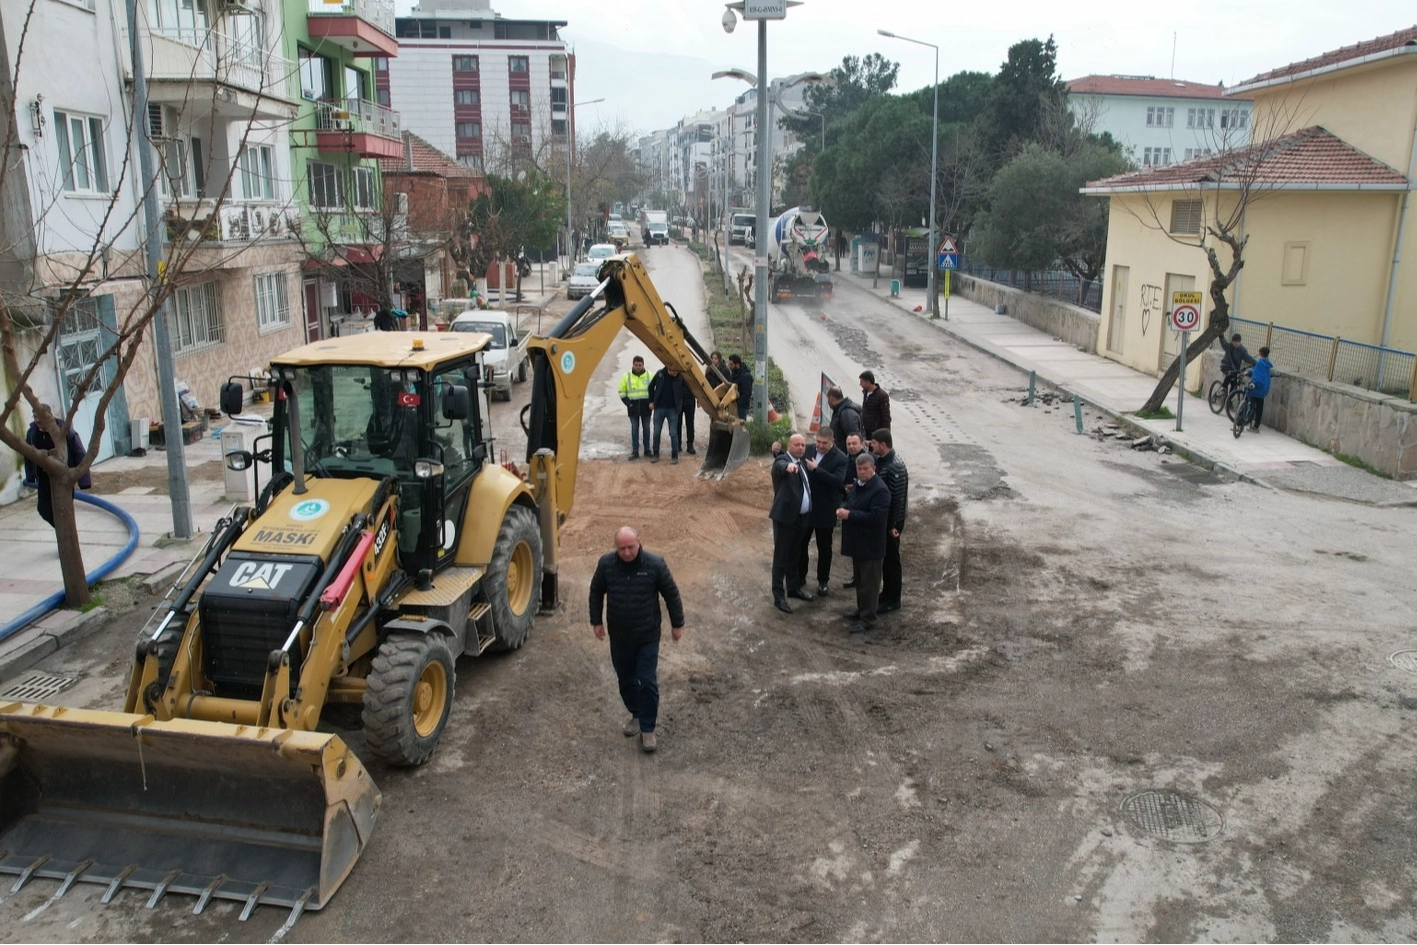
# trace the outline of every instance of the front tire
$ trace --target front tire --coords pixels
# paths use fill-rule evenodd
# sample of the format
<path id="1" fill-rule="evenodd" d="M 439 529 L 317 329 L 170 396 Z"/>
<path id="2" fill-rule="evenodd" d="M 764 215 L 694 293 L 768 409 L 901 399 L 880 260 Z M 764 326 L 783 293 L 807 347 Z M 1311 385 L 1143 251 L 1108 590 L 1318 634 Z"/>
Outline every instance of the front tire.
<path id="1" fill-rule="evenodd" d="M 507 512 L 497 537 L 487 575 L 483 582 L 485 598 L 490 607 L 496 638 L 494 648 L 498 650 L 514 650 L 523 646 L 534 620 L 537 592 L 542 580 L 542 547 L 540 530 L 534 513 L 526 507 L 513 505 Z"/>
<path id="2" fill-rule="evenodd" d="M 519 365 L 516 377 L 516 383 L 524 383 L 527 379 L 527 371 L 528 373 L 527 363 L 524 358 Z"/>
<path id="3" fill-rule="evenodd" d="M 447 639 L 442 633 L 431 632 L 422 634 L 390 634 L 379 647 L 368 676 L 364 701 L 363 718 L 367 744 L 371 753 L 391 765 L 416 766 L 425 763 L 432 756 L 450 715 L 456 678 L 455 659 Z"/>
<path id="4" fill-rule="evenodd" d="M 1227 418 L 1233 422 L 1240 412 L 1248 395 L 1245 391 L 1237 388 L 1232 390 L 1228 396 L 1225 403 L 1225 411 Z"/>
<path id="5" fill-rule="evenodd" d="M 1213 414 L 1219 415 L 1225 409 L 1226 393 L 1226 388 L 1223 380 L 1216 379 L 1209 388 L 1208 399 L 1208 405 Z"/>

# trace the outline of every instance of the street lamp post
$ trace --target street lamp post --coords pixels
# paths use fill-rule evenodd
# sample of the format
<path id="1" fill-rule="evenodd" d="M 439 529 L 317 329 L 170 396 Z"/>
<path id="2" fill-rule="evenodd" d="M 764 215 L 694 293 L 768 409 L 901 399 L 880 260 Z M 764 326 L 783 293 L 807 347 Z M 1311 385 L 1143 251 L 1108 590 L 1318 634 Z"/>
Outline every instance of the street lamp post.
<path id="1" fill-rule="evenodd" d="M 573 113 L 574 109 L 580 106 L 604 102 L 604 97 L 571 104 L 567 112 L 566 137 L 566 181 L 567 223 L 566 245 L 567 253 L 567 273 L 574 269 L 576 257 L 572 243 L 573 235 L 573 223 L 571 194 L 572 156 L 574 137 L 573 130 L 574 126 Z"/>
<path id="2" fill-rule="evenodd" d="M 938 318 L 940 313 L 937 286 L 938 275 L 934 257 L 937 251 L 936 236 L 936 194 L 938 171 L 938 104 L 939 82 L 938 76 L 939 58 L 939 49 L 938 45 L 899 35 L 883 29 L 877 29 L 879 35 L 929 47 L 934 50 L 935 59 L 933 92 L 934 98 L 932 120 L 932 146 L 929 221 L 927 256 L 928 280 L 928 289 L 930 300 L 931 318 Z"/>

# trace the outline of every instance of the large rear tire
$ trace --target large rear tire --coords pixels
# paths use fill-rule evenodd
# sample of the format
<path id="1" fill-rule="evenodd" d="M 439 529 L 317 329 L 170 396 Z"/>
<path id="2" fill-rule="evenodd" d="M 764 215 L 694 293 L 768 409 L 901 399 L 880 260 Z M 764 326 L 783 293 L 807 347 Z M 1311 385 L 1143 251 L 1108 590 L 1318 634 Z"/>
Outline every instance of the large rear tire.
<path id="1" fill-rule="evenodd" d="M 508 511 L 500 528 L 484 585 L 484 595 L 491 610 L 496 638 L 493 648 L 499 650 L 515 650 L 523 645 L 534 621 L 536 597 L 542 580 L 542 546 L 540 530 L 534 513 L 528 508 L 514 505 Z"/>
<path id="2" fill-rule="evenodd" d="M 432 756 L 450 714 L 455 684 L 455 659 L 446 637 L 440 633 L 410 634 L 397 633 L 389 635 L 379 647 L 367 679 L 363 713 L 366 741 L 371 754 L 390 764 L 404 766 L 422 765 Z"/>
<path id="3" fill-rule="evenodd" d="M 1227 398 L 1227 388 L 1223 380 L 1216 379 L 1209 388 L 1208 399 L 1208 405 L 1213 414 L 1219 415 L 1224 410 L 1225 402 Z"/>

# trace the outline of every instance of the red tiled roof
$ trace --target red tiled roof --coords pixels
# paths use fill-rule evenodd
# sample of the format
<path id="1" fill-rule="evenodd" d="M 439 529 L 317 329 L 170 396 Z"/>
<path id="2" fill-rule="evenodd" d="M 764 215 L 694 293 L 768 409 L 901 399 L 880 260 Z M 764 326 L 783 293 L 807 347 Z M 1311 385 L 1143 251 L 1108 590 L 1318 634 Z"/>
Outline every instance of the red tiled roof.
<path id="1" fill-rule="evenodd" d="M 1385 36 L 1327 52 L 1315 57 L 1287 65 L 1255 76 L 1239 84 L 1240 87 L 1267 82 L 1337 65 L 1410 45 L 1417 46 L 1417 25 Z"/>
<path id="2" fill-rule="evenodd" d="M 1086 184 L 1088 190 L 1113 191 L 1179 188 L 1186 185 L 1209 185 L 1250 183 L 1272 187 L 1316 185 L 1336 187 L 1398 189 L 1408 185 L 1404 175 L 1343 141 L 1321 127 L 1313 126 L 1291 134 L 1178 164 L 1153 166 Z"/>
<path id="3" fill-rule="evenodd" d="M 1154 97 L 1204 99 L 1221 99 L 1225 90 L 1222 86 L 1143 76 L 1103 75 L 1090 75 L 1066 82 L 1071 95 L 1120 95 Z"/>
<path id="4" fill-rule="evenodd" d="M 409 167 L 407 146 L 404 155 L 397 158 L 380 158 L 381 171 L 386 174 L 408 173 L 429 174 L 447 178 L 460 178 L 464 179 L 479 178 L 483 176 L 481 172 L 460 163 L 452 157 L 436 148 L 420 137 L 410 132 L 404 132 L 404 139 L 411 148 L 413 168 Z"/>

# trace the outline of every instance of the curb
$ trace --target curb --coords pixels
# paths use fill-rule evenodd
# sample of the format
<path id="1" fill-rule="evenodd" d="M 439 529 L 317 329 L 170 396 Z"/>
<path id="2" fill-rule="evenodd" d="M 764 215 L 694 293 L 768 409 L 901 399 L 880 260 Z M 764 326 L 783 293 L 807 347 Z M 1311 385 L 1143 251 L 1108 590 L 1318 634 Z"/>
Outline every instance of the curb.
<path id="1" fill-rule="evenodd" d="M 888 298 L 877 296 L 854 279 L 848 283 L 856 289 L 890 304 L 908 316 L 925 321 L 966 346 L 992 357 L 1022 372 L 1033 372 L 1039 381 L 1109 416 L 1120 425 L 1144 435 L 1156 436 L 1161 435 L 1136 423 L 1135 418 L 1092 401 L 1041 370 L 1024 367 L 991 346 L 953 331 L 945 319 L 933 319 L 924 313 L 917 313 Z M 1277 487 L 1249 473 L 1243 473 L 1205 453 L 1167 439 L 1166 443 L 1174 453 L 1193 463 L 1221 473 L 1238 481 L 1280 492 Z M 1411 503 L 1417 506 L 1417 498 Z"/>
<path id="2" fill-rule="evenodd" d="M 62 626 L 52 629 L 43 628 L 37 624 L 32 625 L 21 632 L 19 641 L 7 652 L 0 656 L 0 679 L 7 679 L 32 668 L 47 657 L 70 643 L 76 643 L 94 634 L 108 620 L 110 613 L 106 607 L 100 606 L 79 614 Z"/>

